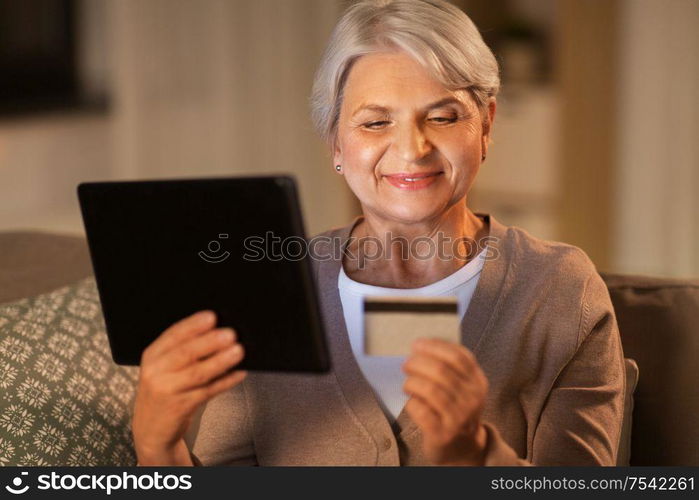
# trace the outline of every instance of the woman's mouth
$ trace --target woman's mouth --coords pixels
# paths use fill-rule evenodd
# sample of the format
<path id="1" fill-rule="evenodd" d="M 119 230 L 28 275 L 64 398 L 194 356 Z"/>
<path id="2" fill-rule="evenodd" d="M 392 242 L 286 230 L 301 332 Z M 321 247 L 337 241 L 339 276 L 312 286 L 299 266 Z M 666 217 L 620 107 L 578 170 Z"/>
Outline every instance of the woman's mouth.
<path id="1" fill-rule="evenodd" d="M 438 170 L 437 172 L 425 173 L 413 173 L 415 174 L 404 173 L 385 175 L 386 180 L 394 186 L 400 189 L 407 190 L 417 190 L 425 188 L 434 183 L 443 172 Z"/>

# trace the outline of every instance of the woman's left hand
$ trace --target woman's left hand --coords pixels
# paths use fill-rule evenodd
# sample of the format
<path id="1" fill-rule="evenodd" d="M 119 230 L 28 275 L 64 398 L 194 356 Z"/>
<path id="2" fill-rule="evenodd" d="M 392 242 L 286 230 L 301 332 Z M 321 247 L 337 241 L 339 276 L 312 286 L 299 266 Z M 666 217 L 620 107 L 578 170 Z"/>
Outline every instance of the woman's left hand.
<path id="1" fill-rule="evenodd" d="M 403 371 L 408 375 L 402 389 L 411 396 L 406 405 L 406 410 L 411 418 L 421 429 L 423 436 L 423 449 L 428 460 L 437 465 L 483 465 L 487 436 L 487 431 L 480 421 L 488 388 L 488 381 L 472 353 L 462 345 L 437 339 L 419 339 L 412 344 L 412 353 L 403 365 Z"/>

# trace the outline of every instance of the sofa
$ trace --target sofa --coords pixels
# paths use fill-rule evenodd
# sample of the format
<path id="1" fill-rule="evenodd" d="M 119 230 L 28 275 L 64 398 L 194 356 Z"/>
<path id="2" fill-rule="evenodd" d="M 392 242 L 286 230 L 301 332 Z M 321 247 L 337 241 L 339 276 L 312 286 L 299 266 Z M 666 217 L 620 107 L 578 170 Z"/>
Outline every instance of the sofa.
<path id="1" fill-rule="evenodd" d="M 130 430 L 130 417 L 138 374 L 137 368 L 116 365 L 111 360 L 86 243 L 82 237 L 32 231 L 0 232 L 0 416 L 0 465 L 132 465 L 136 462 Z M 626 359 L 627 377 L 627 406 L 618 464 L 640 466 L 699 465 L 699 426 L 695 425 L 699 411 L 699 293 L 699 280 L 679 280 L 603 274 L 616 312 Z"/>

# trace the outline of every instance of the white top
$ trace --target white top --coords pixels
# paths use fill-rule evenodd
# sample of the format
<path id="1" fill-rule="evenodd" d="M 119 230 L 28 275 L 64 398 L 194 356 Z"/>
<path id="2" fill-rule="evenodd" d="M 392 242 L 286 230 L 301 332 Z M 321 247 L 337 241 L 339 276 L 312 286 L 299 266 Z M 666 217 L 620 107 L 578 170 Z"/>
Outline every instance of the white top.
<path id="1" fill-rule="evenodd" d="M 363 297 L 367 295 L 377 296 L 455 296 L 457 300 L 459 318 L 462 318 L 467 309 L 477 284 L 486 254 L 485 248 L 473 259 L 454 273 L 434 283 L 420 288 L 404 289 L 378 287 L 357 282 L 349 278 L 341 266 L 338 281 L 338 286 L 346 325 L 352 349 L 361 370 L 377 397 L 381 406 L 389 421 L 394 421 L 400 413 L 408 399 L 402 388 L 406 376 L 400 368 L 406 357 L 401 356 L 369 356 L 364 354 L 363 340 L 364 336 L 363 305 Z"/>

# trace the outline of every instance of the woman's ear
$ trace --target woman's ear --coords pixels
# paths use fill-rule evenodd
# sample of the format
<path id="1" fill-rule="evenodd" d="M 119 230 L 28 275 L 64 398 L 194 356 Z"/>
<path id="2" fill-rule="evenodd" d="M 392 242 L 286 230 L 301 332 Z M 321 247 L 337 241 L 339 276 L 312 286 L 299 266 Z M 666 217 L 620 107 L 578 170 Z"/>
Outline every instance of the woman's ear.
<path id="1" fill-rule="evenodd" d="M 490 140 L 492 129 L 496 111 L 496 101 L 495 97 L 490 97 L 487 106 L 487 114 L 483 121 L 482 130 L 482 149 L 483 155 L 485 158 Z"/>

